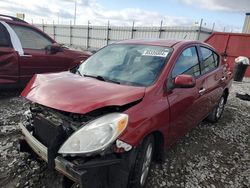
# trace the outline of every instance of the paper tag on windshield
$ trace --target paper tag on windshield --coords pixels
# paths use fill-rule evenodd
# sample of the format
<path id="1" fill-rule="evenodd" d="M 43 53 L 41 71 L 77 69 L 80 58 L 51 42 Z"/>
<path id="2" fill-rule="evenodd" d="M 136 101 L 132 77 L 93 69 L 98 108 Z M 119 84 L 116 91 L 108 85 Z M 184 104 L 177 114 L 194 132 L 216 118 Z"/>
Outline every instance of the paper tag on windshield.
<path id="1" fill-rule="evenodd" d="M 150 56 L 163 57 L 167 57 L 167 56 L 169 52 L 168 51 L 164 51 L 150 50 L 145 50 L 142 55 L 145 56 Z"/>

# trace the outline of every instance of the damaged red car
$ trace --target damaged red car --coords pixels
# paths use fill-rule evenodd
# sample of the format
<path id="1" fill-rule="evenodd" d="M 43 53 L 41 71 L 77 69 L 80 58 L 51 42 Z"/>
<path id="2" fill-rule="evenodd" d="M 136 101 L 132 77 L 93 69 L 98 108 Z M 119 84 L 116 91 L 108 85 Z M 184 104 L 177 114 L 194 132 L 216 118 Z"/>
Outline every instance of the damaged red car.
<path id="1" fill-rule="evenodd" d="M 104 47 L 88 59 L 73 72 L 66 72 L 35 75 L 28 84 L 21 95 L 30 102 L 30 109 L 26 112 L 27 121 L 21 124 L 23 138 L 20 142 L 20 149 L 29 147 L 41 158 L 48 162 L 48 167 L 59 171 L 82 187 L 145 187 L 152 160 L 163 160 L 165 152 L 169 147 L 191 129 L 205 119 L 211 122 L 217 122 L 222 115 L 227 99 L 232 79 L 226 65 L 221 60 L 220 55 L 210 46 L 204 43 L 193 41 L 156 40 L 127 40 Z"/>

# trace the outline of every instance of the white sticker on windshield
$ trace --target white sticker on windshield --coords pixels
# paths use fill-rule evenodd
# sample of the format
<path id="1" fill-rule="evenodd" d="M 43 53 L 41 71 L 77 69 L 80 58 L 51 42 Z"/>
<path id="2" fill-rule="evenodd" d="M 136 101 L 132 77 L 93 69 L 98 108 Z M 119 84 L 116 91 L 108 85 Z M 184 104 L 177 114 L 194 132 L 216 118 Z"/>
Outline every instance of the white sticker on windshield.
<path id="1" fill-rule="evenodd" d="M 168 51 L 164 51 L 150 50 L 145 50 L 142 55 L 145 56 L 150 56 L 163 57 L 167 57 L 167 56 L 169 52 Z"/>

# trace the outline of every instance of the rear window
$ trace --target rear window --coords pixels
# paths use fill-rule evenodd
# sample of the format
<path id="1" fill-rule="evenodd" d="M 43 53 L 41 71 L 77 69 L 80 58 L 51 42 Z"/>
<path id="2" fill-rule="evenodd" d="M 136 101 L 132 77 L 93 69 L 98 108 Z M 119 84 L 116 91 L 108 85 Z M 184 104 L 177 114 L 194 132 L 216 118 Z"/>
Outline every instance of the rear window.
<path id="1" fill-rule="evenodd" d="M 8 32 L 7 33 L 7 29 L 3 26 L 4 25 L 0 23 L 0 47 L 12 47 L 10 39 L 10 36 Z"/>
<path id="2" fill-rule="evenodd" d="M 211 50 L 207 48 L 203 47 L 201 47 L 201 52 L 203 60 L 202 67 L 201 65 L 202 69 L 202 73 L 205 73 L 210 71 L 214 69 L 218 66 L 219 60 L 219 59 L 218 55 Z"/>

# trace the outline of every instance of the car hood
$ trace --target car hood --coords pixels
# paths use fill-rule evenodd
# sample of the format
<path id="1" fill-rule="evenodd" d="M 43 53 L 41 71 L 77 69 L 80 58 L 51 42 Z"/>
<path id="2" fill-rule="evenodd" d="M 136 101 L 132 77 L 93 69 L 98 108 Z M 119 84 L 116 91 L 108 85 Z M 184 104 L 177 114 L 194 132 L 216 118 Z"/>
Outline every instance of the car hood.
<path id="1" fill-rule="evenodd" d="M 91 78 L 84 77 L 67 72 L 61 72 L 63 73 L 42 74 L 34 75 L 21 94 L 21 95 L 31 101 L 51 108 L 68 112 L 84 114 L 94 110 L 100 108 L 108 106 L 120 106 L 142 99 L 144 95 L 145 91 L 145 87 L 138 87 L 122 85 L 101 81 Z"/>

